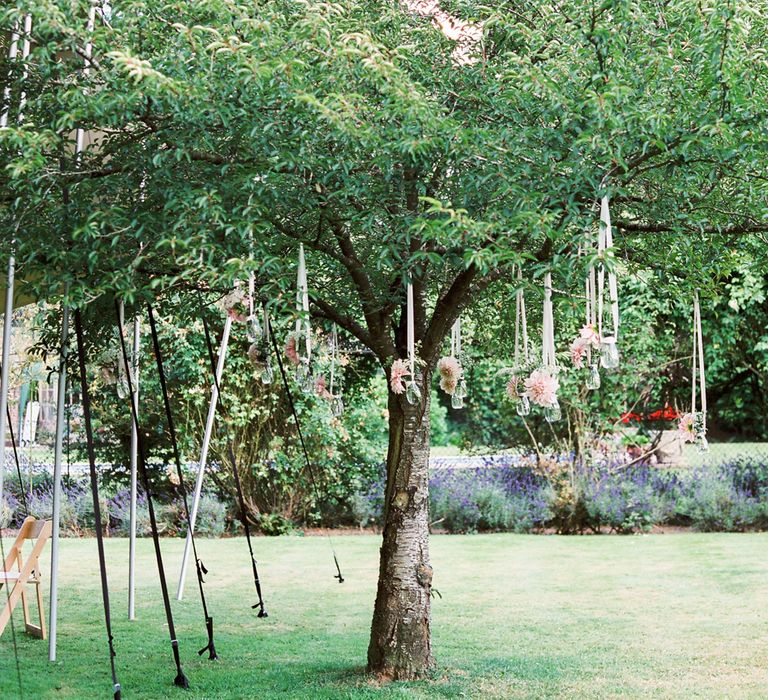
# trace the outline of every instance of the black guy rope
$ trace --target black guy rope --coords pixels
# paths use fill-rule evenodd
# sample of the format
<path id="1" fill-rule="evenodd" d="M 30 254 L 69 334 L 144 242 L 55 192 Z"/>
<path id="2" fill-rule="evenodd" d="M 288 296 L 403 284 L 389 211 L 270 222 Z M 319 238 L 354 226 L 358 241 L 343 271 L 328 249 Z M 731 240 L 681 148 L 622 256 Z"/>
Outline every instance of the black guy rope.
<path id="1" fill-rule="evenodd" d="M 290 409 L 293 416 L 306 465 L 310 475 L 310 479 L 318 504 L 321 502 L 321 498 L 314 471 L 308 452 L 301 428 L 301 425 L 280 352 L 274 332 L 270 324 L 268 329 L 283 384 L 285 389 L 289 404 Z M 330 534 L 326 532 L 326 534 L 332 553 L 337 572 L 334 576 L 342 584 L 345 580 L 341 571 L 336 552 Z"/>
<path id="2" fill-rule="evenodd" d="M 252 605 L 252 609 L 259 608 L 258 618 L 268 618 L 263 595 L 251 538 L 250 527 L 238 468 L 231 437 L 227 434 L 227 451 L 232 467 L 240 514 L 250 554 L 254 584 L 258 598 L 258 602 Z M 216 371 L 216 363 L 209 328 L 204 314 L 204 310 L 201 306 L 201 312 L 208 354 L 214 381 L 218 395 L 219 402 L 223 405 L 223 398 Z"/>
<path id="3" fill-rule="evenodd" d="M 117 677 L 115 663 L 114 636 L 112 632 L 109 593 L 103 539 L 101 511 L 100 507 L 90 401 L 87 378 L 86 361 L 82 319 L 80 310 L 76 308 L 74 316 L 77 342 L 83 414 L 86 437 L 86 445 L 90 474 L 90 482 L 94 511 L 94 522 L 96 533 L 105 624 L 108 642 L 114 696 L 114 700 L 121 700 L 121 687 Z"/>
<path id="4" fill-rule="evenodd" d="M 29 516 L 29 507 L 25 488 L 22 476 L 19 457 L 11 419 L 10 408 L 6 407 L 7 420 L 16 470 L 19 481 L 20 492 L 25 515 Z M 32 480 L 30 474 L 30 490 L 32 486 Z"/>
<path id="5" fill-rule="evenodd" d="M 174 685 L 181 688 L 188 689 L 189 683 L 182 669 L 179 651 L 179 644 L 177 639 L 165 573 L 149 478 L 146 467 L 146 456 L 144 440 L 139 424 L 134 389 L 134 378 L 131 371 L 132 364 L 129 362 L 123 329 L 120 319 L 119 301 L 115 300 L 116 318 L 117 316 L 121 350 L 129 391 L 129 398 L 132 420 L 137 436 L 138 457 L 137 464 L 139 473 L 147 500 L 149 519 L 163 601 L 177 675 L 174 679 Z"/>
<path id="6" fill-rule="evenodd" d="M 174 420 L 171 408 L 167 386 L 167 380 L 164 368 L 163 358 L 155 321 L 154 313 L 151 305 L 148 305 L 148 313 L 155 358 L 159 376 L 168 429 L 179 482 L 179 488 L 182 498 L 188 530 L 192 546 L 199 591 L 203 609 L 208 640 L 207 645 L 198 651 L 198 655 L 202 655 L 207 651 L 209 660 L 218 660 L 218 656 L 215 647 L 213 629 L 213 618 L 209 613 L 203 585 L 204 583 L 203 575 L 208 573 L 197 553 L 193 529 L 190 524 L 190 512 L 188 502 L 188 496 L 184 480 Z"/>

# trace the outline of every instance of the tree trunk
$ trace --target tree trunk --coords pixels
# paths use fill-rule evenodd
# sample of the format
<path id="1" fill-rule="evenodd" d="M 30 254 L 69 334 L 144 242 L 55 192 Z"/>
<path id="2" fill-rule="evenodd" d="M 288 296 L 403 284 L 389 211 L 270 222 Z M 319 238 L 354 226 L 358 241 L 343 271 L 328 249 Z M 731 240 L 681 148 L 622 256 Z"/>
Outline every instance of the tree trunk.
<path id="1" fill-rule="evenodd" d="M 435 666 L 431 647 L 430 608 L 432 572 L 428 547 L 428 487 L 430 382 L 429 372 L 419 382 L 423 394 L 421 404 L 413 407 L 401 396 L 389 392 L 389 441 L 387 461 L 387 487 L 385 497 L 383 542 L 380 552 L 380 572 L 368 654 L 368 670 L 386 679 L 407 680 L 422 678 Z"/>

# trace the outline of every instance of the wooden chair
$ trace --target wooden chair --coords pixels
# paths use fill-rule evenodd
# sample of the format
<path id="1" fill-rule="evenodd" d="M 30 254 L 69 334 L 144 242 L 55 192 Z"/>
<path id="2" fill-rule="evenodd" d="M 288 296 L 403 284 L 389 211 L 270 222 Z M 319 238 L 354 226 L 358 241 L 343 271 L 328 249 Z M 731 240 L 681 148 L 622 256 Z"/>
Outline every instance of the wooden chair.
<path id="1" fill-rule="evenodd" d="M 0 571 L 0 636 L 4 631 L 16 606 L 21 599 L 26 632 L 42 639 L 46 639 L 46 629 L 44 617 L 39 559 L 52 531 L 52 525 L 50 521 L 26 517 Z M 26 585 L 35 585 L 39 620 L 39 625 L 33 624 L 30 619 Z M 27 540 L 35 542 L 29 555 L 25 560 L 23 549 Z M 9 588 L 10 592 L 1 590 L 4 584 Z M 14 564 L 18 571 L 12 571 Z"/>

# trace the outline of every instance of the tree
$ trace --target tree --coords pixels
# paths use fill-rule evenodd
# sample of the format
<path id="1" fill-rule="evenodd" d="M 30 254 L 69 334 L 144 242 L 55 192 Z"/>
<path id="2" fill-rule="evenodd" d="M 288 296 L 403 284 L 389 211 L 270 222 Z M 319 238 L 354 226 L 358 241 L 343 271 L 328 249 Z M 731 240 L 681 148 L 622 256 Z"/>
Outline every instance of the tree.
<path id="1" fill-rule="evenodd" d="M 200 285 L 221 288 L 253 270 L 262 296 L 276 308 L 288 309 L 297 243 L 308 248 L 313 316 L 333 322 L 372 351 L 385 369 L 406 353 L 405 282 L 413 280 L 420 383 L 428 386 L 448 331 L 458 315 L 486 296 L 509 291 L 511 265 L 523 262 L 529 285 L 551 268 L 558 289 L 578 295 L 588 260 L 572 254 L 596 221 L 596 198 L 610 194 L 622 254 L 632 266 L 663 266 L 674 285 L 707 287 L 745 255 L 757 255 L 768 226 L 763 158 L 766 130 L 765 16 L 745 2 L 634 2 L 457 4 L 453 14 L 482 23 L 482 60 L 456 62 L 455 45 L 428 18 L 392 3 L 267 0 L 256 7 L 223 0 L 153 3 L 127 0 L 96 33 L 93 69 L 87 79 L 80 72 L 85 37 L 82 6 L 34 3 L 37 47 L 28 88 L 28 122 L 3 133 L 3 231 L 19 231 L 16 257 L 41 290 L 60 292 L 67 280 L 74 304 L 113 291 L 131 301 Z M 430 391 L 415 407 L 390 391 L 385 527 L 367 667 L 387 678 L 421 677 L 434 666 L 430 630 L 431 567 L 429 558 L 427 508 Z M 98 133 L 98 143 L 76 163 L 71 154 L 71 130 L 79 125 Z M 10 9 L 5 24 L 20 15 Z"/>

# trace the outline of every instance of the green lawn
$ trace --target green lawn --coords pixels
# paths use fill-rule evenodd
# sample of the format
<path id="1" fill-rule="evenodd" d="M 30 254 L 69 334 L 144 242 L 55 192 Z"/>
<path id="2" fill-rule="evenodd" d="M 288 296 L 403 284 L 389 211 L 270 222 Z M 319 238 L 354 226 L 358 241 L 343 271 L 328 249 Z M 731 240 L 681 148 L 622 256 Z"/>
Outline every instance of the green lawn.
<path id="1" fill-rule="evenodd" d="M 183 658 L 192 689 L 188 694 L 173 688 L 171 657 L 149 541 L 141 541 L 138 622 L 126 621 L 127 540 L 108 540 L 118 667 L 125 698 L 687 698 L 766 698 L 768 690 L 768 534 L 689 534 L 624 537 L 562 537 L 501 535 L 432 537 L 434 584 L 443 596 L 434 602 L 434 647 L 440 667 L 432 681 L 379 687 L 362 673 L 375 588 L 378 537 L 337 536 L 335 543 L 347 582 L 335 582 L 328 541 L 322 538 L 261 538 L 256 541 L 270 617 L 259 621 L 249 608 L 255 601 L 244 540 L 200 541 L 201 556 L 210 570 L 208 588 L 222 661 L 212 664 L 194 653 L 205 642 L 199 605 L 192 579 L 184 603 L 173 602 Z M 59 663 L 47 663 L 47 643 L 18 635 L 25 698 L 107 698 L 110 690 L 94 540 L 64 540 Z M 18 697 L 10 630 L 0 640 L 0 698 Z M 183 542 L 165 540 L 168 570 L 176 574 Z"/>

